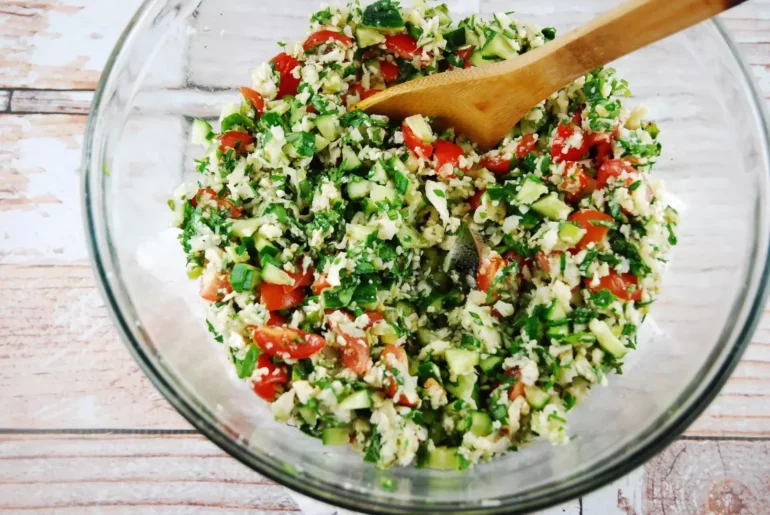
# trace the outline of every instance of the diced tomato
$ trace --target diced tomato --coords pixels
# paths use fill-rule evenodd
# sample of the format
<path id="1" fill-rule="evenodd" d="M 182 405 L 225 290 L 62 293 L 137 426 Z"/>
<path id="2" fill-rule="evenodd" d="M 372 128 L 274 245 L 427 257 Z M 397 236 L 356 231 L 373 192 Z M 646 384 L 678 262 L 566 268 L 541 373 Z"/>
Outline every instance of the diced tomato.
<path id="1" fill-rule="evenodd" d="M 426 143 L 413 132 L 406 122 L 402 122 L 402 129 L 404 140 L 406 145 L 413 154 L 418 157 L 423 156 L 421 157 L 429 158 L 432 156 L 434 149 L 432 145 L 428 143 Z"/>
<path id="2" fill-rule="evenodd" d="M 258 92 L 253 89 L 246 87 L 241 87 L 240 91 L 243 97 L 252 105 L 259 115 L 263 114 L 265 105 L 264 99 Z"/>
<path id="3" fill-rule="evenodd" d="M 399 77 L 399 69 L 397 65 L 389 61 L 384 60 L 380 62 L 380 71 L 386 83 L 395 82 Z"/>
<path id="4" fill-rule="evenodd" d="M 576 202 L 585 196 L 593 192 L 596 188 L 595 180 L 589 177 L 582 166 L 576 163 L 572 162 L 565 167 L 565 176 L 561 188 L 565 193 L 565 198 L 571 202 Z"/>
<path id="5" fill-rule="evenodd" d="M 576 212 L 571 214 L 568 219 L 579 224 L 581 228 L 587 232 L 576 246 L 582 250 L 587 247 L 590 243 L 596 243 L 600 241 L 607 235 L 609 228 L 601 223 L 613 223 L 614 219 L 610 215 L 594 210 L 586 210 Z"/>
<path id="6" fill-rule="evenodd" d="M 506 266 L 505 260 L 500 255 L 495 255 L 482 259 L 482 260 L 477 273 L 477 288 L 484 292 L 488 292 L 491 287 L 496 276 L 500 270 Z"/>
<path id="7" fill-rule="evenodd" d="M 344 366 L 360 376 L 365 374 L 371 366 L 370 355 L 370 348 L 366 338 L 354 337 L 346 332 L 335 323 L 330 320 L 329 325 L 333 332 L 345 340 L 345 346 L 341 348 L 341 358 Z M 354 318 L 346 312 L 345 315 L 351 320 Z"/>
<path id="8" fill-rule="evenodd" d="M 323 337 L 296 329 L 285 327 L 257 327 L 253 329 L 252 337 L 254 341 L 267 355 L 280 358 L 301 359 L 307 358 L 317 353 L 323 349 L 325 345 L 325 341 Z"/>
<path id="9" fill-rule="evenodd" d="M 513 401 L 520 397 L 525 397 L 525 386 L 521 379 L 521 372 L 519 368 L 515 366 L 515 368 L 506 370 L 504 373 L 505 376 L 512 377 L 516 375 L 517 381 L 511 388 L 509 392 L 509 400 Z"/>
<path id="10" fill-rule="evenodd" d="M 624 171 L 633 175 L 637 171 L 628 163 L 622 160 L 608 160 L 602 164 L 597 173 L 597 187 L 601 189 L 605 188 L 608 184 L 610 178 L 619 178 Z M 634 182 L 633 178 L 629 177 L 625 179 L 625 185 L 629 186 Z"/>
<path id="11" fill-rule="evenodd" d="M 384 349 L 381 355 L 381 359 L 384 363 L 388 371 L 392 369 L 397 361 L 400 365 L 398 368 L 405 370 L 408 368 L 408 360 L 405 350 L 401 347 L 390 344 Z M 389 375 L 385 377 L 386 394 L 393 399 L 395 403 L 412 407 L 418 406 L 416 402 L 410 402 L 406 396 L 398 394 L 398 384 L 394 377 Z"/>
<path id="12" fill-rule="evenodd" d="M 303 289 L 299 288 L 288 291 L 286 291 L 283 285 L 264 283 L 261 286 L 261 303 L 270 311 L 282 310 L 292 308 L 302 304 L 305 298 L 305 293 Z"/>
<path id="13" fill-rule="evenodd" d="M 598 286 L 592 286 L 592 278 L 585 278 L 586 287 L 597 293 L 604 289 L 609 290 L 616 298 L 626 301 L 640 301 L 642 298 L 642 289 L 638 287 L 638 280 L 636 276 L 629 273 L 619 274 L 613 270 L 610 274 L 600 279 Z"/>
<path id="14" fill-rule="evenodd" d="M 575 125 L 562 123 L 557 126 L 556 133 L 552 141 L 551 154 L 554 162 L 569 161 L 577 161 L 582 159 L 587 155 L 589 147 L 588 143 L 588 138 L 584 137 L 582 130 Z M 579 147 L 572 146 L 573 142 L 573 137 L 578 140 Z"/>
<path id="15" fill-rule="evenodd" d="M 586 137 L 588 137 L 589 147 L 593 149 L 595 162 L 600 165 L 609 159 L 613 154 L 613 145 L 612 143 L 613 133 L 592 133 Z"/>
<path id="16" fill-rule="evenodd" d="M 306 108 L 307 113 L 312 114 L 318 113 L 317 112 L 316 108 L 312 105 L 308 105 Z"/>
<path id="17" fill-rule="evenodd" d="M 280 75 L 280 82 L 276 98 L 280 99 L 287 95 L 296 95 L 301 78 L 295 78 L 292 72 L 300 66 L 299 61 L 293 57 L 285 53 L 280 53 L 271 60 L 275 64 L 275 69 Z"/>
<path id="18" fill-rule="evenodd" d="M 232 292 L 232 288 L 229 280 L 229 276 L 227 272 L 223 272 L 218 274 L 207 271 L 201 278 L 201 285 L 200 294 L 203 299 L 213 302 L 221 300 L 225 295 Z"/>
<path id="19" fill-rule="evenodd" d="M 511 161 L 510 159 L 506 159 L 500 154 L 492 156 L 486 156 L 481 159 L 480 165 L 483 167 L 496 174 L 504 175 L 509 173 Z"/>
<path id="20" fill-rule="evenodd" d="M 238 153 L 246 153 L 249 146 L 253 144 L 254 138 L 248 133 L 240 131 L 229 131 L 219 137 L 220 141 L 219 149 L 224 152 L 231 148 L 235 150 Z"/>
<path id="21" fill-rule="evenodd" d="M 281 326 L 287 324 L 288 320 L 286 318 L 275 312 L 270 312 L 268 320 L 266 324 L 268 326 Z"/>
<path id="22" fill-rule="evenodd" d="M 261 354 L 257 360 L 255 369 L 267 369 L 268 372 L 260 375 L 258 379 L 253 382 L 252 387 L 254 392 L 263 399 L 269 402 L 274 402 L 277 392 L 277 386 L 289 383 L 288 371 L 286 367 L 282 365 L 275 365 L 267 354 Z"/>
<path id="23" fill-rule="evenodd" d="M 313 48 L 330 41 L 335 41 L 349 47 L 353 45 L 353 39 L 345 34 L 330 30 L 321 30 L 310 35 L 303 44 L 303 49 L 306 51 L 313 49 Z"/>
<path id="24" fill-rule="evenodd" d="M 520 270 L 523 266 L 525 261 L 524 258 L 514 251 L 510 250 L 503 254 L 503 258 L 507 263 L 511 263 L 516 262 Z"/>
<path id="25" fill-rule="evenodd" d="M 230 209 L 230 218 L 239 218 L 242 213 L 242 209 L 234 204 L 234 203 L 225 197 L 219 197 L 217 193 L 213 189 L 207 188 L 198 189 L 198 193 L 190 200 L 192 207 L 197 207 L 199 201 L 204 201 L 213 200 L 219 209 Z"/>
<path id="26" fill-rule="evenodd" d="M 516 154 L 517 158 L 522 159 L 525 157 L 535 149 L 537 142 L 534 134 L 528 134 L 524 135 L 518 144 L 516 150 Z"/>
<path id="27" fill-rule="evenodd" d="M 470 61 L 470 59 L 474 51 L 474 47 L 469 47 L 469 48 L 456 51 L 456 55 L 462 58 L 464 62 L 464 68 L 469 68 L 473 66 Z"/>
<path id="28" fill-rule="evenodd" d="M 332 287 L 327 281 L 325 275 L 319 275 L 312 284 L 311 288 L 315 295 L 319 295 L 326 289 Z"/>
<path id="29" fill-rule="evenodd" d="M 536 253 L 535 259 L 539 267 L 548 273 L 551 273 L 551 268 L 550 257 L 541 250 Z"/>
<path id="30" fill-rule="evenodd" d="M 313 283 L 314 270 L 312 267 L 308 267 L 303 274 L 301 262 L 295 266 L 296 270 L 295 272 L 287 272 L 294 280 L 294 284 L 289 286 L 284 285 L 284 290 L 288 292 L 297 289 L 309 286 Z"/>
<path id="31" fill-rule="evenodd" d="M 404 59 L 412 59 L 418 55 L 419 50 L 417 40 L 409 34 L 399 34 L 386 36 L 384 44 L 386 51 Z"/>
<path id="32" fill-rule="evenodd" d="M 487 191 L 484 189 L 476 192 L 469 200 L 471 211 L 476 211 L 481 205 L 481 201 L 482 195 Z"/>
<path id="33" fill-rule="evenodd" d="M 350 86 L 348 93 L 343 97 L 343 104 L 347 105 L 347 100 L 348 96 L 355 94 L 361 100 L 368 98 L 382 91 L 381 89 L 375 89 L 365 90 L 363 86 L 360 82 L 356 82 Z"/>
<path id="34" fill-rule="evenodd" d="M 435 143 L 434 152 L 436 161 L 435 168 L 438 176 L 443 179 L 448 180 L 457 177 L 453 170 L 460 167 L 460 157 L 464 155 L 464 151 L 460 146 L 448 141 L 439 139 Z"/>
<path id="35" fill-rule="evenodd" d="M 365 314 L 369 317 L 369 322 L 364 329 L 367 330 L 374 326 L 379 321 L 385 320 L 385 316 L 379 312 L 368 312 Z"/>
<path id="36" fill-rule="evenodd" d="M 574 114 L 571 122 L 577 126 L 581 126 L 582 122 L 582 108 L 578 108 Z"/>

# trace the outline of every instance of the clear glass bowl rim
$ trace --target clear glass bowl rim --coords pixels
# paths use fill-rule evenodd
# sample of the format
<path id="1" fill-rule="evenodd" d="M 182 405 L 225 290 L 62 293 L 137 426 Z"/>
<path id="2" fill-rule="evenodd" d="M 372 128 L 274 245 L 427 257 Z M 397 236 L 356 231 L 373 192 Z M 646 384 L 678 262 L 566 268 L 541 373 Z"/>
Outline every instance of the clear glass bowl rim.
<path id="1" fill-rule="evenodd" d="M 228 435 L 204 416 L 179 393 L 149 357 L 130 329 L 133 322 L 127 319 L 120 308 L 114 292 L 121 287 L 119 280 L 109 274 L 104 265 L 110 253 L 99 240 L 97 220 L 100 215 L 91 199 L 92 180 L 103 180 L 101 167 L 93 154 L 99 108 L 118 57 L 130 43 L 144 15 L 156 4 L 167 0 L 144 0 L 119 38 L 106 63 L 93 99 L 86 129 L 82 160 L 82 195 L 84 219 L 89 251 L 98 279 L 97 283 L 120 335 L 136 362 L 153 384 L 178 412 L 211 441 L 233 457 L 257 472 L 301 494 L 351 510 L 377 514 L 454 513 L 487 515 L 523 513 L 552 506 L 583 495 L 623 476 L 640 466 L 664 449 L 698 417 L 717 395 L 740 360 L 748 345 L 761 316 L 768 293 L 770 274 L 770 248 L 754 248 L 754 255 L 764 254 L 764 260 L 752 260 L 748 276 L 754 282 L 755 295 L 741 303 L 740 311 L 746 313 L 744 326 L 739 329 L 732 345 L 723 345 L 728 351 L 720 368 L 715 371 L 709 383 L 692 385 L 680 397 L 697 387 L 702 391 L 690 399 L 689 404 L 664 426 L 645 435 L 646 443 L 635 448 L 625 459 L 574 481 L 542 487 L 523 502 L 515 496 L 499 499 L 487 506 L 456 503 L 403 505 L 375 501 L 357 492 L 348 491 L 348 495 L 340 496 L 340 491 L 314 485 L 280 466 L 244 450 L 243 445 Z M 721 20 L 713 19 L 707 22 L 714 25 L 741 71 L 740 79 L 750 93 L 750 101 L 760 119 L 765 163 L 770 162 L 770 119 L 752 73 Z M 770 234 L 770 220 L 764 218 L 759 221 L 759 234 Z M 770 194 L 765 187 L 763 204 L 770 202 Z"/>

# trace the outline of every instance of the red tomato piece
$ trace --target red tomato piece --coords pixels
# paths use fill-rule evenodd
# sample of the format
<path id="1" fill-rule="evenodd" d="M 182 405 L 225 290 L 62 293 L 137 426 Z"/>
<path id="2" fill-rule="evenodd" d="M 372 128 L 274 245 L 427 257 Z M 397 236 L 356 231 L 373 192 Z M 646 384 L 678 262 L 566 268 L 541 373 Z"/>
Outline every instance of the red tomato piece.
<path id="1" fill-rule="evenodd" d="M 319 295 L 326 289 L 332 287 L 327 281 L 325 275 L 319 275 L 312 284 L 311 288 L 315 295 Z"/>
<path id="2" fill-rule="evenodd" d="M 268 320 L 266 324 L 268 326 L 281 326 L 287 324 L 288 320 L 286 318 L 275 312 L 270 312 Z"/>
<path id="3" fill-rule="evenodd" d="M 404 140 L 406 145 L 413 154 L 418 157 L 423 156 L 421 157 L 429 158 L 432 156 L 434 149 L 432 145 L 428 143 L 426 143 L 413 132 L 406 122 L 402 122 L 402 129 Z"/>
<path id="4" fill-rule="evenodd" d="M 230 218 L 239 218 L 242 213 L 242 209 L 226 198 L 219 197 L 217 193 L 213 189 L 207 188 L 203 188 L 197 191 L 199 192 L 190 201 L 193 207 L 197 207 L 199 201 L 204 201 L 213 200 L 219 209 L 230 209 Z"/>
<path id="5" fill-rule="evenodd" d="M 386 36 L 384 44 L 386 51 L 404 59 L 412 59 L 417 56 L 419 51 L 417 41 L 415 38 L 408 34 L 402 33 L 404 34 L 399 34 Z"/>
<path id="6" fill-rule="evenodd" d="M 252 387 L 254 392 L 266 401 L 271 402 L 275 400 L 278 385 L 287 384 L 289 381 L 288 373 L 286 367 L 282 365 L 281 366 L 274 364 L 267 354 L 261 354 L 258 359 L 256 365 L 256 369 L 268 369 L 267 373 L 261 374 L 259 378 L 253 382 Z"/>
<path id="7" fill-rule="evenodd" d="M 374 326 L 379 321 L 385 320 L 385 316 L 379 312 L 366 312 L 369 319 L 369 323 L 365 327 L 364 329 L 367 330 Z"/>
<path id="8" fill-rule="evenodd" d="M 240 91 L 243 97 L 252 105 L 259 115 L 263 114 L 265 105 L 264 99 L 258 92 L 253 89 L 246 87 L 241 87 Z"/>
<path id="9" fill-rule="evenodd" d="M 619 274 L 613 270 L 610 274 L 600 279 L 597 286 L 591 286 L 592 278 L 585 278 L 586 287 L 597 293 L 604 289 L 609 290 L 616 298 L 626 301 L 641 301 L 642 297 L 642 289 L 638 287 L 638 280 L 636 276 L 629 273 Z"/>
<path id="10" fill-rule="evenodd" d="M 365 374 L 371 366 L 370 355 L 370 348 L 368 342 L 365 338 L 355 337 L 347 333 L 335 323 L 330 321 L 329 325 L 333 332 L 345 340 L 345 345 L 341 350 L 341 358 L 344 366 L 360 376 Z M 352 320 L 352 316 L 346 313 L 345 314 L 348 318 Z"/>
<path id="11" fill-rule="evenodd" d="M 294 284 L 290 286 L 284 285 L 284 291 L 290 291 L 309 286 L 313 283 L 314 269 L 310 266 L 303 274 L 301 262 L 295 265 L 296 271 L 294 272 L 287 272 L 294 280 Z"/>
<path id="12" fill-rule="evenodd" d="M 477 285 L 478 289 L 484 292 L 488 292 L 492 286 L 494 280 L 499 271 L 506 266 L 505 260 L 501 256 L 493 255 L 493 256 L 483 259 L 477 273 Z"/>
<path id="13" fill-rule="evenodd" d="M 389 61 L 384 60 L 380 62 L 380 71 L 386 83 L 395 82 L 399 77 L 399 70 L 397 65 Z"/>
<path id="14" fill-rule="evenodd" d="M 632 174 L 636 173 L 636 170 L 628 163 L 622 160 L 608 160 L 601 165 L 597 174 L 597 187 L 601 189 L 605 188 L 608 184 L 610 178 L 618 178 L 625 172 Z M 625 179 L 625 185 L 629 186 L 634 182 L 633 178 L 629 177 Z"/>
<path id="15" fill-rule="evenodd" d="M 381 355 L 381 359 L 385 364 L 387 370 L 391 370 L 398 364 L 398 368 L 405 370 L 408 368 L 408 360 L 405 350 L 401 347 L 391 344 L 384 349 Z M 385 377 L 386 394 L 394 400 L 398 404 L 411 407 L 417 406 L 416 402 L 410 402 L 408 398 L 404 395 L 398 394 L 398 384 L 394 377 L 390 375 Z"/>
<path id="16" fill-rule="evenodd" d="M 481 199 L 482 195 L 486 192 L 485 188 L 484 190 L 480 190 L 475 193 L 469 200 L 471 211 L 476 211 L 481 205 Z"/>
<path id="17" fill-rule="evenodd" d="M 511 377 L 515 376 L 517 378 L 517 382 L 513 385 L 509 391 L 509 399 L 513 401 L 520 397 L 524 397 L 525 395 L 524 383 L 521 380 L 521 372 L 518 366 L 507 370 L 504 372 L 504 376 Z"/>
<path id="18" fill-rule="evenodd" d="M 301 79 L 293 76 L 293 71 L 300 66 L 299 61 L 293 57 L 285 53 L 280 53 L 271 60 L 275 64 L 275 69 L 280 75 L 280 83 L 277 94 L 278 99 L 282 98 L 287 95 L 296 95 Z"/>
<path id="19" fill-rule="evenodd" d="M 460 146 L 448 141 L 439 139 L 435 142 L 434 153 L 436 162 L 435 167 L 437 174 L 441 178 L 446 180 L 457 177 L 453 170 L 459 167 L 460 161 L 460 157 L 464 155 L 464 151 Z"/>
<path id="20" fill-rule="evenodd" d="M 614 219 L 610 215 L 594 210 L 586 210 L 576 212 L 570 215 L 568 219 L 570 221 L 576 222 L 586 233 L 577 245 L 578 248 L 583 249 L 587 247 L 591 243 L 596 243 L 600 241 L 607 235 L 609 228 L 602 224 L 602 222 L 609 223 L 614 223 Z"/>
<path id="21" fill-rule="evenodd" d="M 613 145 L 612 143 L 613 133 L 593 133 L 588 136 L 589 147 L 594 150 L 594 158 L 597 164 L 600 165 L 609 159 L 613 154 Z"/>
<path id="22" fill-rule="evenodd" d="M 307 358 L 317 353 L 323 349 L 325 345 L 325 341 L 323 337 L 296 329 L 284 327 L 258 327 L 253 329 L 252 337 L 254 341 L 267 355 L 280 358 L 301 359 Z"/>
<path id="23" fill-rule="evenodd" d="M 572 123 L 573 123 L 577 126 L 581 126 L 582 122 L 582 108 L 578 108 L 576 112 L 574 114 L 572 119 Z"/>
<path id="24" fill-rule="evenodd" d="M 557 128 L 552 142 L 551 153 L 554 162 L 582 160 L 588 152 L 588 138 L 584 137 L 582 130 L 575 125 L 560 123 Z M 573 139 L 578 139 L 578 146 L 573 146 Z"/>
<path id="25" fill-rule="evenodd" d="M 537 141 L 534 134 L 528 134 L 524 135 L 518 144 L 516 150 L 516 154 L 517 158 L 522 159 L 525 157 L 535 149 Z"/>
<path id="26" fill-rule="evenodd" d="M 511 263 L 516 262 L 520 269 L 523 267 L 525 259 L 513 250 L 510 250 L 504 253 L 503 258 L 507 263 Z"/>
<path id="27" fill-rule="evenodd" d="M 561 188 L 565 192 L 565 196 L 568 201 L 576 202 L 591 192 L 595 189 L 595 183 L 592 190 L 592 179 L 588 176 L 583 167 L 573 162 L 567 165 L 565 169 L 565 176 Z"/>
<path id="28" fill-rule="evenodd" d="M 483 157 L 480 163 L 481 166 L 496 174 L 504 175 L 509 173 L 511 161 L 510 159 L 505 159 L 501 154 L 491 156 L 487 156 Z"/>
<path id="29" fill-rule="evenodd" d="M 474 51 L 474 47 L 469 47 L 469 48 L 456 51 L 456 55 L 462 58 L 464 62 L 464 68 L 470 68 L 473 66 L 470 61 L 470 59 Z"/>
<path id="30" fill-rule="evenodd" d="M 221 300 L 225 295 L 232 292 L 232 288 L 229 279 L 229 275 L 226 271 L 219 274 L 211 273 L 207 271 L 201 278 L 201 283 L 200 296 L 206 300 L 213 302 Z"/>
<path id="31" fill-rule="evenodd" d="M 283 285 L 264 283 L 261 286 L 261 303 L 270 311 L 274 311 L 292 308 L 300 305 L 304 301 L 305 295 L 304 290 L 300 288 L 286 291 Z"/>
<path id="32" fill-rule="evenodd" d="M 220 151 L 225 152 L 230 148 L 234 149 L 237 153 L 246 153 L 248 147 L 253 144 L 254 138 L 248 133 L 240 131 L 229 131 L 219 137 L 220 141 L 220 145 L 219 147 Z"/>
<path id="33" fill-rule="evenodd" d="M 345 34 L 330 30 L 321 30 L 310 35 L 303 44 L 303 49 L 306 51 L 310 50 L 322 44 L 332 41 L 337 42 L 345 46 L 349 47 L 353 45 L 353 39 Z"/>
<path id="34" fill-rule="evenodd" d="M 538 251 L 536 254 L 535 259 L 539 267 L 548 273 L 550 273 L 551 269 L 550 257 L 542 251 Z"/>

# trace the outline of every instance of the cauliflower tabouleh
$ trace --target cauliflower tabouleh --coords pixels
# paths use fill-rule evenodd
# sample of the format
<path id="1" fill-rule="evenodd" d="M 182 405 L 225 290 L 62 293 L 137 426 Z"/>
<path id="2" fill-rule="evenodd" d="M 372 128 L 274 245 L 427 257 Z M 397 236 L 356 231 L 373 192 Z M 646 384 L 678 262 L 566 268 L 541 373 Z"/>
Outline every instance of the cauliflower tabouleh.
<path id="1" fill-rule="evenodd" d="M 311 16 L 310 35 L 252 71 L 252 86 L 241 88 L 242 102 L 225 105 L 216 132 L 207 121 L 194 120 L 191 137 L 207 151 L 196 163 L 197 181 L 180 185 L 169 203 L 187 259 L 187 275 L 200 281 L 210 331 L 228 352 L 236 371 L 270 407 L 275 417 L 330 445 L 349 445 L 380 467 L 411 464 L 441 469 L 463 469 L 540 437 L 557 444 L 568 441 L 567 413 L 612 371 L 618 372 L 650 305 L 657 295 L 667 254 L 676 241 L 677 213 L 663 202 L 663 186 L 648 176 L 661 150 L 657 125 L 644 120 L 644 109 L 622 107 L 629 87 L 611 68 L 598 69 L 537 104 L 494 150 L 485 153 L 453 130 L 438 131 L 431 119 L 415 114 L 402 122 L 348 108 L 388 86 L 441 71 L 499 62 L 548 43 L 556 30 L 522 23 L 501 12 L 488 21 L 472 16 L 454 24 L 445 5 L 429 6 L 419 1 L 409 10 L 390 0 L 381 0 L 369 6 L 327 7 Z"/>

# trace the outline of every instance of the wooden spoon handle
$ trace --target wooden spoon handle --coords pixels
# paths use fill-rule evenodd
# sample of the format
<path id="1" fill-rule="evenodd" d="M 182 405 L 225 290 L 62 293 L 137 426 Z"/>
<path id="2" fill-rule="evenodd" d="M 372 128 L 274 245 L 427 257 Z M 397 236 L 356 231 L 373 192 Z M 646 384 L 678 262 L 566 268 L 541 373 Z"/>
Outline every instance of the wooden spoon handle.
<path id="1" fill-rule="evenodd" d="M 542 47 L 537 72 L 545 74 L 542 78 L 544 88 L 550 92 L 560 89 L 579 77 L 596 68 L 700 22 L 741 3 L 746 0 L 630 0 L 566 35 Z"/>

